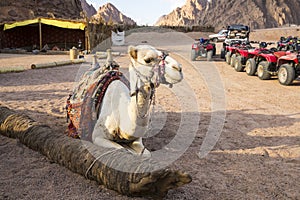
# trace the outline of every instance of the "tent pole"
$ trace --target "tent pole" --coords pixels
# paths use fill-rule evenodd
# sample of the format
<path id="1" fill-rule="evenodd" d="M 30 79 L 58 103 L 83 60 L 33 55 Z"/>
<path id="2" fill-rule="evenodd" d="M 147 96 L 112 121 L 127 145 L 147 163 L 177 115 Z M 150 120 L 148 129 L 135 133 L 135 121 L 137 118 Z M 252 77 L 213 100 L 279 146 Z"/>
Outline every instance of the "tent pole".
<path id="1" fill-rule="evenodd" d="M 85 28 L 85 51 L 86 49 L 88 53 L 90 48 L 89 47 L 89 37 L 88 33 L 89 35 L 87 28 Z"/>
<path id="2" fill-rule="evenodd" d="M 42 50 L 42 27 L 41 20 L 39 17 L 39 40 L 40 46 L 40 50 Z"/>

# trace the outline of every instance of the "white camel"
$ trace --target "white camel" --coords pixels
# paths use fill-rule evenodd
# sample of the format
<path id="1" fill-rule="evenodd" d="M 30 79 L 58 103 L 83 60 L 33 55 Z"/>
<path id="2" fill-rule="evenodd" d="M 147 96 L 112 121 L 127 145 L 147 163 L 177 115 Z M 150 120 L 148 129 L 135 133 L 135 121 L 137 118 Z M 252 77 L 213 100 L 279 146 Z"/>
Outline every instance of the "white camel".
<path id="1" fill-rule="evenodd" d="M 181 66 L 178 62 L 168 55 L 148 45 L 141 45 L 137 46 L 128 46 L 128 52 L 131 63 L 129 67 L 130 88 L 123 82 L 119 80 L 112 81 L 107 88 L 102 101 L 101 110 L 98 115 L 92 134 L 92 142 L 95 144 L 103 147 L 120 149 L 124 147 L 135 154 L 142 155 L 150 155 L 150 153 L 144 146 L 142 142 L 142 138 L 146 132 L 149 122 L 149 111 L 156 87 L 158 87 L 160 83 L 172 85 L 179 82 L 183 79 L 182 70 Z"/>

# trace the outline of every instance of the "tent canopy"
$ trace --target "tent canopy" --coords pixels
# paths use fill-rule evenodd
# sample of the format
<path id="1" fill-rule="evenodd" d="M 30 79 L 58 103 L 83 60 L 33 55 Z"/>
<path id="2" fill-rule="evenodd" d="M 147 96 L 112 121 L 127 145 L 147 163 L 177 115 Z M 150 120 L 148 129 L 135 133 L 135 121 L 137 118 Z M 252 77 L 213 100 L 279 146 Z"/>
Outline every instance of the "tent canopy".
<path id="1" fill-rule="evenodd" d="M 39 23 L 45 24 L 62 28 L 73 29 L 77 29 L 84 30 L 86 26 L 85 23 L 81 22 L 67 21 L 55 19 L 42 18 L 38 18 L 36 19 L 28 20 L 16 22 L 9 24 L 4 24 L 4 31 L 10 29 L 20 26 L 24 26 L 32 24 Z"/>

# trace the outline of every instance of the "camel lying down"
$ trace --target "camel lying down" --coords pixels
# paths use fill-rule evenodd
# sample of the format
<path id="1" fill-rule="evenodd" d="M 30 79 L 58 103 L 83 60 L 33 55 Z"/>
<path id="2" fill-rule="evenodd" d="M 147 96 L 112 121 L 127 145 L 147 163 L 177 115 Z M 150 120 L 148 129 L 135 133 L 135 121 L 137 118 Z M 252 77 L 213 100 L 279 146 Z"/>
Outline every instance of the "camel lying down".
<path id="1" fill-rule="evenodd" d="M 155 89 L 161 84 L 166 84 L 171 86 L 181 81 L 183 78 L 181 65 L 166 53 L 160 51 L 149 45 L 141 45 L 137 46 L 129 46 L 128 53 L 130 59 L 129 74 L 129 82 L 118 69 L 119 67 L 115 62 L 111 62 L 101 67 L 97 65 L 93 68 L 85 73 L 74 90 L 67 102 L 68 118 L 70 119 L 69 130 L 69 136 L 89 141 L 102 148 L 111 150 L 111 160 L 118 160 L 117 164 L 108 166 L 112 168 L 118 166 L 117 170 L 127 172 L 127 169 L 120 167 L 119 160 L 127 159 L 127 166 L 134 165 L 143 171 L 134 171 L 135 173 L 150 172 L 150 178 L 143 178 L 142 182 L 136 184 L 131 190 L 135 190 L 136 186 L 139 192 L 142 188 L 150 189 L 143 184 L 150 183 L 154 186 L 164 188 L 164 195 L 168 189 L 174 188 L 190 182 L 191 178 L 188 174 L 178 171 L 161 170 L 161 168 L 155 168 L 161 164 L 151 158 L 151 152 L 143 146 L 142 139 L 147 130 L 149 122 L 149 110 L 155 94 Z M 129 153 L 131 159 L 123 157 L 116 158 L 114 152 L 125 151 Z M 139 160 L 143 160 L 141 165 L 135 165 L 132 159 L 136 162 Z M 102 153 L 98 158 L 103 162 Z M 154 190 L 161 190 L 157 188 Z"/>
<path id="2" fill-rule="evenodd" d="M 85 73 L 85 74 L 75 89 L 68 102 L 68 111 L 71 122 L 69 126 L 70 135 L 91 141 L 95 144 L 102 147 L 119 149 L 124 147 L 131 152 L 139 155 L 150 156 L 151 153 L 145 148 L 142 142 L 142 138 L 145 134 L 147 130 L 149 122 L 149 110 L 155 94 L 155 89 L 161 84 L 165 84 L 172 85 L 180 82 L 183 78 L 181 65 L 170 56 L 148 45 L 141 45 L 139 46 L 129 46 L 128 51 L 130 60 L 129 73 L 129 81 L 118 71 L 118 67 L 112 66 L 109 70 L 105 71 L 108 67 L 95 68 Z"/>

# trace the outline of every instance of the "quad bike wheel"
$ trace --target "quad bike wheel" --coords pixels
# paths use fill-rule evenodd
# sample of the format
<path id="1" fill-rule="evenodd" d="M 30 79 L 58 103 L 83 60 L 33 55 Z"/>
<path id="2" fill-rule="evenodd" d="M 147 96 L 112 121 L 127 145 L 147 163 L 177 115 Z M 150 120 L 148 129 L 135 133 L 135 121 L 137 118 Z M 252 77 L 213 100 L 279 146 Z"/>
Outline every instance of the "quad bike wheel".
<path id="1" fill-rule="evenodd" d="M 262 80 L 267 80 L 271 78 L 271 74 L 268 71 L 268 67 L 269 63 L 266 61 L 262 61 L 258 64 L 257 69 L 257 73 L 258 77 Z"/>
<path id="2" fill-rule="evenodd" d="M 231 67 L 235 67 L 234 66 L 236 59 L 236 54 L 234 54 L 231 56 L 230 63 Z"/>
<path id="3" fill-rule="evenodd" d="M 225 60 L 228 65 L 230 65 L 231 59 L 231 53 L 229 52 L 227 52 L 225 56 Z"/>
<path id="4" fill-rule="evenodd" d="M 286 64 L 282 64 L 284 65 L 281 65 L 278 71 L 278 82 L 279 80 L 280 84 L 285 85 L 290 85 L 293 81 L 295 78 L 295 70 L 292 65 Z"/>
<path id="5" fill-rule="evenodd" d="M 207 52 L 207 61 L 211 61 L 213 56 L 213 51 L 211 50 Z"/>
<path id="6" fill-rule="evenodd" d="M 221 59 L 224 59 L 225 57 L 225 49 L 223 48 L 222 47 L 220 55 Z"/>
<path id="7" fill-rule="evenodd" d="M 197 54 L 198 54 L 196 50 L 192 49 L 191 54 L 191 60 L 194 61 L 196 60 Z"/>
<path id="8" fill-rule="evenodd" d="M 241 62 L 242 58 L 241 56 L 237 56 L 234 64 L 234 67 L 237 72 L 242 72 L 244 68 L 242 64 L 242 60 Z"/>
<path id="9" fill-rule="evenodd" d="M 257 68 L 255 60 L 253 58 L 249 58 L 251 59 L 248 59 L 245 66 L 245 70 L 247 74 L 247 75 L 252 76 L 254 76 L 256 72 Z"/>

